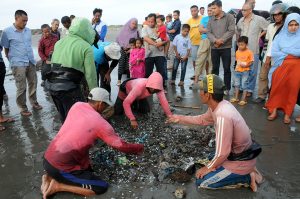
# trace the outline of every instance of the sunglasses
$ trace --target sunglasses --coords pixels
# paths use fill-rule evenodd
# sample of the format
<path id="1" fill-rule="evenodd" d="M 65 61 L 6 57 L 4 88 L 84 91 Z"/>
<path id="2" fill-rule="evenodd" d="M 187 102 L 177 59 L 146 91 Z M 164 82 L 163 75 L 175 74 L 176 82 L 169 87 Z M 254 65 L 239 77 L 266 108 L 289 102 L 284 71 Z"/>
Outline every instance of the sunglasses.
<path id="1" fill-rule="evenodd" d="M 276 16 L 283 15 L 283 14 L 284 13 L 280 12 L 276 14 L 272 14 L 272 16 Z"/>
<path id="2" fill-rule="evenodd" d="M 251 9 L 243 9 L 240 11 L 245 12 L 249 10 Z"/>

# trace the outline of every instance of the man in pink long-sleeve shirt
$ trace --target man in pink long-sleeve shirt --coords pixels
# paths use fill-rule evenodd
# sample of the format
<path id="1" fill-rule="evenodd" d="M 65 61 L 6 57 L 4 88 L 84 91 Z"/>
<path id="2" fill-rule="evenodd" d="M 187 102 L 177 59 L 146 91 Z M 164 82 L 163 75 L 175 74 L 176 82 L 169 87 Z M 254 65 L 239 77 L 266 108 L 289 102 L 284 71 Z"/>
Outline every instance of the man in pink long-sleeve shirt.
<path id="1" fill-rule="evenodd" d="M 72 106 L 62 127 L 47 149 L 44 156 L 44 168 L 48 174 L 43 175 L 41 190 L 44 199 L 57 192 L 70 192 L 86 196 L 105 193 L 108 188 L 108 183 L 100 179 L 100 177 L 95 175 L 91 169 L 89 158 L 89 150 L 94 144 L 97 139 L 100 139 L 112 147 L 125 153 L 132 154 L 139 154 L 143 152 L 143 145 L 139 144 L 128 144 L 117 135 L 112 127 L 99 113 L 103 112 L 107 106 L 111 104 L 109 98 L 109 94 L 104 88 L 93 88 L 88 97 L 89 101 L 88 103 L 78 102 Z"/>
<path id="2" fill-rule="evenodd" d="M 212 188 L 237 187 L 238 184 L 250 185 L 253 191 L 257 191 L 257 187 L 256 183 L 261 183 L 262 177 L 256 168 L 256 160 L 254 156 L 245 159 L 248 160 L 238 161 L 229 161 L 228 158 L 231 154 L 240 154 L 250 149 L 252 145 L 251 132 L 244 119 L 231 103 L 223 99 L 225 87 L 222 79 L 215 75 L 208 75 L 203 81 L 201 86 L 200 96 L 202 103 L 207 104 L 209 108 L 206 113 L 196 116 L 191 116 L 173 115 L 168 118 L 167 123 L 172 123 L 204 125 L 214 125 L 216 134 L 216 150 L 214 158 L 210 161 L 208 165 L 199 169 L 196 173 L 197 178 L 196 183 L 200 188 Z"/>
<path id="3" fill-rule="evenodd" d="M 159 101 L 165 113 L 168 117 L 172 115 L 170 110 L 169 105 L 164 92 L 163 83 L 163 79 L 160 73 L 154 72 L 147 78 L 129 79 L 128 81 L 124 81 L 120 86 L 120 90 L 114 107 L 115 111 L 115 114 L 119 115 L 125 112 L 126 116 L 130 119 L 131 125 L 134 129 L 138 127 L 136 119 L 132 112 L 132 106 L 136 106 L 133 108 L 137 108 L 139 112 L 144 113 L 149 112 L 150 108 L 146 98 L 150 96 L 155 93 L 156 93 Z"/>

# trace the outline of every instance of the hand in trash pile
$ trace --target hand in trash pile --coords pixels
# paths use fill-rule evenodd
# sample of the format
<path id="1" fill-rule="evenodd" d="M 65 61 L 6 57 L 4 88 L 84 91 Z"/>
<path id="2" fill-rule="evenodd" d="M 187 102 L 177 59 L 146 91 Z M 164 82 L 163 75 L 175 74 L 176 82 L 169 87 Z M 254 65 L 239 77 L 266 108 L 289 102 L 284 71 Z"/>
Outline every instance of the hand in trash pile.
<path id="1" fill-rule="evenodd" d="M 179 121 L 179 119 L 175 116 L 177 115 L 172 115 L 168 116 L 168 117 L 165 122 L 167 124 L 174 123 L 178 123 Z"/>
<path id="2" fill-rule="evenodd" d="M 213 171 L 215 171 L 215 169 L 213 168 L 210 169 L 206 166 L 203 167 L 198 170 L 197 170 L 196 174 L 196 178 L 201 178 L 201 180 L 204 176 Z"/>
<path id="3" fill-rule="evenodd" d="M 131 126 L 133 129 L 137 129 L 138 128 L 138 124 L 136 120 L 131 120 L 130 123 L 131 121 Z"/>
<path id="4" fill-rule="evenodd" d="M 132 149 L 131 154 L 140 155 L 144 152 L 144 145 L 142 144 L 131 144 Z"/>

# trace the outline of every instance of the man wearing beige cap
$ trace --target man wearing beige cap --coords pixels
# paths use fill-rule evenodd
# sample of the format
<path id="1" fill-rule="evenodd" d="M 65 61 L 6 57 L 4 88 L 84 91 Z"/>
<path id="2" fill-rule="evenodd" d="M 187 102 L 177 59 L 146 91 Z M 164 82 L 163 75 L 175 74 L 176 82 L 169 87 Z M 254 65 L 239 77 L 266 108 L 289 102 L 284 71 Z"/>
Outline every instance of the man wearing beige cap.
<path id="1" fill-rule="evenodd" d="M 43 195 L 43 199 L 58 192 L 69 192 L 81 195 L 88 196 L 98 194 L 102 194 L 107 191 L 109 185 L 98 176 L 94 174 L 90 164 L 89 155 L 89 150 L 94 144 L 97 139 L 100 139 L 113 148 L 128 154 L 142 154 L 144 147 L 140 144 L 131 144 L 126 142 L 117 135 L 113 128 L 101 115 L 102 113 L 111 103 L 109 99 L 109 94 L 104 88 L 93 88 L 88 95 L 88 103 L 80 102 L 75 103 L 70 110 L 66 119 L 63 125 L 56 136 L 51 142 L 44 155 L 44 161 L 43 163 L 46 174 L 43 175 L 42 180 L 41 191 Z"/>
<path id="2" fill-rule="evenodd" d="M 223 188 L 236 188 L 242 186 L 240 185 L 250 186 L 253 191 L 257 191 L 257 184 L 262 183 L 262 177 L 256 168 L 256 158 L 262 150 L 257 143 L 252 141 L 251 136 L 251 131 L 243 118 L 233 105 L 229 102 L 223 99 L 224 91 L 226 88 L 221 78 L 215 75 L 207 75 L 200 84 L 200 96 L 202 103 L 207 104 L 209 108 L 206 113 L 196 116 L 170 115 L 166 122 L 169 123 L 174 123 L 200 125 L 214 125 L 216 134 L 216 149 L 214 158 L 205 166 L 200 169 L 196 172 L 196 185 L 200 188 L 212 189 Z"/>

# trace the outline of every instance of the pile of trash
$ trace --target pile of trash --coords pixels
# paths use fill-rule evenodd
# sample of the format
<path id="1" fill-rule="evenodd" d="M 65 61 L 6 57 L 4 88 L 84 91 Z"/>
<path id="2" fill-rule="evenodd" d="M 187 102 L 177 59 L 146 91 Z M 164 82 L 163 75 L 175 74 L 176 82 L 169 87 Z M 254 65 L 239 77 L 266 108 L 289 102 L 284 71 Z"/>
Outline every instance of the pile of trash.
<path id="1" fill-rule="evenodd" d="M 145 149 L 143 155 L 128 155 L 117 151 L 108 146 L 100 140 L 90 152 L 90 156 L 92 161 L 92 166 L 95 172 L 105 180 L 113 184 L 125 183 L 142 182 L 153 185 L 161 183 L 167 183 L 173 181 L 182 183 L 190 181 L 194 175 L 195 171 L 202 166 L 207 164 L 209 155 L 213 154 L 214 150 L 214 139 L 215 133 L 213 127 L 188 127 L 180 125 L 169 124 L 165 124 L 165 117 L 160 107 L 156 105 L 149 114 L 137 116 L 139 126 L 138 130 L 134 130 L 130 127 L 130 123 L 125 116 L 115 117 L 109 121 L 119 135 L 128 142 L 133 143 L 140 143 L 144 145 Z"/>

